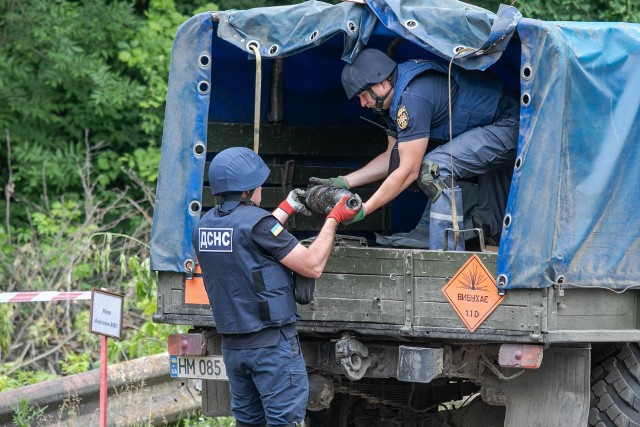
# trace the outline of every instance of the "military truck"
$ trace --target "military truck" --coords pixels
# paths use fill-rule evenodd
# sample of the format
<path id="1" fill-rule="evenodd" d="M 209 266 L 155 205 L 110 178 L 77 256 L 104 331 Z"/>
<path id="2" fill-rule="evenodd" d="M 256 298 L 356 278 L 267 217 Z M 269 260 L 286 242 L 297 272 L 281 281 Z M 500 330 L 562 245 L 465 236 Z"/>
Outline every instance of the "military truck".
<path id="1" fill-rule="evenodd" d="M 638 289 L 640 282 L 640 95 L 640 25 L 627 23 L 546 22 L 522 17 L 515 7 L 502 5 L 496 13 L 453 0 L 414 2 L 395 0 L 331 3 L 312 1 L 295 5 L 197 14 L 177 30 L 172 57 L 151 246 L 152 269 L 158 273 L 157 322 L 191 326 L 191 332 L 169 338 L 172 376 L 203 379 L 202 407 L 204 415 L 230 415 L 230 401 L 215 325 L 189 236 L 200 216 L 217 204 L 206 182 L 208 164 L 218 151 L 235 145 L 253 148 L 269 165 L 271 173 L 263 189 L 263 208 L 274 209 L 292 188 L 306 188 L 310 176 L 334 177 L 358 168 L 386 148 L 386 134 L 371 123 L 376 117 L 345 97 L 339 73 L 366 46 L 387 51 L 395 60 L 430 59 L 495 75 L 520 95 L 520 135 L 500 245 L 496 254 L 477 244 L 462 252 L 381 245 L 375 236 L 410 231 L 420 220 L 427 200 L 419 190 L 410 187 L 386 207 L 353 224 L 340 227 L 331 257 L 310 304 L 300 305 L 298 326 L 310 380 L 307 424 L 314 426 L 371 426 L 502 425 L 515 426 L 640 425 L 640 341 Z M 313 238 L 325 218 L 295 216 L 285 225 L 304 243 Z M 377 186 L 352 189 L 366 200 Z"/>

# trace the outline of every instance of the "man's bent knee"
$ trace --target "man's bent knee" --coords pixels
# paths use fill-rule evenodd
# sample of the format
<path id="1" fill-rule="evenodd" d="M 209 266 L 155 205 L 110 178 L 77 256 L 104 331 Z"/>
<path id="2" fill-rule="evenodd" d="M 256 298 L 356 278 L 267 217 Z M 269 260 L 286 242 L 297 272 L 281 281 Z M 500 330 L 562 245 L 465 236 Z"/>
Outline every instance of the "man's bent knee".
<path id="1" fill-rule="evenodd" d="M 425 193 L 432 203 L 435 203 L 440 197 L 444 188 L 450 188 L 454 186 L 440 178 L 439 165 L 428 159 L 424 159 L 422 165 L 418 182 L 419 188 Z"/>

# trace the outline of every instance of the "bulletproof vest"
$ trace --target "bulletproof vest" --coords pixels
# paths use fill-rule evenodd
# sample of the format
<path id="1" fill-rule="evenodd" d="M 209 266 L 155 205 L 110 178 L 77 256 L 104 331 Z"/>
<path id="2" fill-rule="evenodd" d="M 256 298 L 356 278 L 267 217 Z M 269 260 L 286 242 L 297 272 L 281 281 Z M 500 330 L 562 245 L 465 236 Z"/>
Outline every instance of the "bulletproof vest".
<path id="1" fill-rule="evenodd" d="M 452 78 L 459 87 L 457 97 L 452 106 L 452 133 L 454 138 L 467 130 L 492 123 L 502 94 L 502 83 L 496 78 L 487 73 L 466 70 L 456 67 L 452 67 Z M 392 120 L 396 120 L 400 99 L 407 85 L 416 77 L 427 72 L 436 72 L 448 74 L 448 65 L 437 61 L 417 60 L 411 60 L 398 65 L 397 77 L 394 88 L 389 115 Z M 444 122 L 431 130 L 430 138 L 441 141 L 450 141 L 449 123 L 447 119 Z"/>
<path id="2" fill-rule="evenodd" d="M 291 271 L 273 259 L 261 254 L 253 243 L 251 234 L 255 224 L 270 213 L 258 207 L 241 204 L 230 212 L 222 212 L 219 208 L 213 209 L 202 217 L 192 235 L 192 243 L 197 255 L 218 332 L 232 334 L 247 333 L 257 331 L 269 326 L 279 326 L 295 322 L 296 318 L 296 306 L 293 293 L 293 280 Z"/>

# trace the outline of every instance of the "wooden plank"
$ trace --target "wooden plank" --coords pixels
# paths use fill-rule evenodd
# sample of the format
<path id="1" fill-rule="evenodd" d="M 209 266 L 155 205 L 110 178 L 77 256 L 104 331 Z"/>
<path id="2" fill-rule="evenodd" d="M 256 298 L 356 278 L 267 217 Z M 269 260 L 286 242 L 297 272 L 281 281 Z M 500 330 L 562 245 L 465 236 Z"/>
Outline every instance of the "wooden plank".
<path id="1" fill-rule="evenodd" d="M 370 257 L 350 257 L 341 250 L 346 248 L 336 248 L 325 267 L 325 273 L 333 273 L 349 275 L 379 275 L 387 277 L 403 276 L 404 270 L 404 264 L 402 259 L 376 258 L 373 254 L 377 253 L 371 249 L 362 249 L 362 255 L 370 254 Z"/>
<path id="2" fill-rule="evenodd" d="M 414 252 L 414 266 L 413 270 L 415 276 L 422 276 L 448 278 L 453 277 L 473 253 L 467 252 L 453 252 L 431 251 L 422 250 Z M 478 254 L 481 260 L 490 273 L 495 276 L 497 265 L 497 254 Z"/>
<path id="3" fill-rule="evenodd" d="M 367 259 L 392 260 L 400 260 L 404 263 L 404 258 L 407 250 L 400 250 L 396 248 L 379 247 L 361 248 L 345 247 L 343 248 L 335 248 L 334 250 L 336 255 L 343 257 Z"/>
<path id="4" fill-rule="evenodd" d="M 299 306 L 298 313 L 306 320 L 345 321 L 362 322 L 385 323 L 399 325 L 404 324 L 404 319 L 403 315 L 404 307 L 404 303 L 399 301 L 391 301 L 387 300 L 377 301 L 371 301 L 360 299 L 350 299 L 316 298 L 313 304 L 303 306 Z"/>
<path id="5" fill-rule="evenodd" d="M 268 207 L 276 207 L 286 198 L 288 194 L 280 187 L 262 187 L 262 199 L 261 206 Z M 362 188 L 357 190 L 357 194 L 364 200 L 366 200 L 374 193 L 375 189 L 369 188 Z M 211 194 L 210 190 L 206 189 L 210 192 Z"/>
<path id="6" fill-rule="evenodd" d="M 442 290 L 448 280 L 444 278 L 414 277 L 416 301 L 435 301 L 448 302 Z M 542 296 L 542 290 L 511 290 L 506 293 L 506 298 L 500 305 L 506 305 L 521 306 L 525 307 L 534 305 L 534 300 L 539 306 L 546 297 Z"/>
<path id="7" fill-rule="evenodd" d="M 374 231 L 384 233 L 390 228 L 390 206 L 386 206 L 382 209 L 380 209 L 365 217 L 363 220 L 347 226 L 343 225 L 339 225 L 338 230 L 348 230 L 349 232 L 358 231 Z M 285 226 L 291 231 L 319 231 L 325 221 L 325 216 L 315 213 L 310 218 L 303 215 L 297 215 Z M 286 196 L 281 188 L 271 187 L 264 187 L 262 192 L 263 198 L 260 206 L 270 211 L 276 208 L 279 204 Z M 204 187 L 202 195 L 202 203 L 205 211 L 219 204 L 220 199 L 212 195 L 209 187 Z M 365 189 L 362 193 L 358 190 L 365 201 L 373 191 Z"/>
<path id="8" fill-rule="evenodd" d="M 366 217 L 361 221 L 348 225 L 339 224 L 337 232 L 339 235 L 342 231 L 346 234 L 350 234 L 354 232 L 365 231 L 373 231 L 382 232 L 388 229 L 389 226 L 386 212 L 382 211 L 377 211 Z M 285 225 L 289 231 L 296 232 L 309 231 L 314 237 L 321 228 L 324 222 L 326 217 L 318 214 L 308 217 L 297 214 L 294 219 L 290 219 L 288 224 Z"/>
<path id="9" fill-rule="evenodd" d="M 616 293 L 603 289 L 565 289 L 565 297 L 558 296 L 557 317 L 557 329 L 563 330 L 614 329 L 631 329 L 636 328 L 636 296 L 634 292 Z"/>
<path id="10" fill-rule="evenodd" d="M 609 330 L 632 329 L 636 329 L 634 313 L 628 313 L 625 315 L 620 315 L 600 314 L 594 315 L 586 314 L 570 316 L 558 316 L 557 330 Z"/>
<path id="11" fill-rule="evenodd" d="M 413 251 L 414 262 L 425 261 L 440 261 L 444 260 L 464 262 L 475 253 L 483 263 L 493 263 L 497 262 L 497 254 L 495 253 L 468 252 L 434 251 L 415 249 Z"/>
<path id="12" fill-rule="evenodd" d="M 457 327 L 464 326 L 464 324 L 451 305 L 447 302 L 417 302 L 415 308 L 414 325 L 418 326 L 435 327 Z M 531 323 L 530 313 L 528 307 L 516 306 L 501 306 L 494 311 L 480 327 L 520 331 L 533 330 Z"/>
<path id="13" fill-rule="evenodd" d="M 332 156 L 338 158 L 337 153 L 341 159 L 354 159 L 371 158 L 387 149 L 387 138 L 384 132 L 372 126 L 364 127 L 301 127 L 266 125 L 261 125 L 259 154 L 277 155 Z M 207 152 L 218 152 L 230 147 L 239 146 L 253 148 L 253 124 L 223 123 L 215 123 L 209 122 L 207 136 Z"/>
<path id="14" fill-rule="evenodd" d="M 293 187 L 306 188 L 311 177 L 317 177 L 324 178 L 335 177 L 341 175 L 346 175 L 358 169 L 354 167 L 328 166 L 323 165 L 321 166 L 308 165 L 297 163 L 293 167 L 293 172 L 292 179 Z M 277 164 L 269 163 L 266 165 L 270 168 L 270 173 L 264 185 L 278 185 L 283 182 L 284 170 L 284 166 L 281 162 Z M 204 181 L 205 185 L 209 185 L 208 173 L 210 162 L 206 162 L 205 166 Z M 382 181 L 380 181 L 358 188 L 377 188 Z"/>
<path id="15" fill-rule="evenodd" d="M 356 298 L 367 299 L 370 301 L 377 300 L 398 300 L 402 301 L 404 298 L 404 287 L 401 281 L 397 280 L 392 280 L 389 275 L 383 276 L 344 274 L 329 274 L 325 271 L 321 277 L 316 283 L 315 298 L 341 298 L 352 299 Z"/>
<path id="16" fill-rule="evenodd" d="M 274 208 L 278 206 L 281 201 L 288 195 L 282 187 L 265 187 L 262 188 L 262 199 L 261 206 Z M 202 202 L 204 207 L 212 207 L 218 205 L 221 199 L 217 196 L 214 197 L 209 186 L 204 186 L 202 194 Z M 367 200 L 376 190 L 373 188 L 359 188 L 353 191 L 358 194 L 363 200 Z M 303 188 L 301 185 L 297 188 Z"/>
<path id="17" fill-rule="evenodd" d="M 415 324 L 419 326 L 454 327 L 459 323 L 463 325 L 461 320 L 441 290 L 449 279 L 422 277 L 415 277 L 414 281 L 415 285 Z M 507 293 L 505 299 L 482 325 L 492 325 L 498 329 L 519 330 L 533 330 L 533 325 L 536 321 L 535 314 L 535 309 L 541 310 L 546 300 L 542 290 L 514 290 Z"/>

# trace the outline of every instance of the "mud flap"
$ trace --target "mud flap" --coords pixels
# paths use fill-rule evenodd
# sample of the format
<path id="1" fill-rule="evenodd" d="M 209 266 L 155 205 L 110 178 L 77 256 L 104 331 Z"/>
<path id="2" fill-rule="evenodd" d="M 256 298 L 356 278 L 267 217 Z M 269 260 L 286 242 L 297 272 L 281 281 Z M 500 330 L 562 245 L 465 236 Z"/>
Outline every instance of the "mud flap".
<path id="1" fill-rule="evenodd" d="M 229 384 L 227 381 L 211 380 L 202 380 L 202 411 L 203 415 L 210 417 L 228 416 L 231 415 L 231 397 L 229 389 Z"/>
<path id="2" fill-rule="evenodd" d="M 582 348 L 552 347 L 545 350 L 541 368 L 534 370 L 527 370 L 519 377 L 504 381 L 506 396 L 506 416 L 504 425 L 508 427 L 543 426 L 583 426 L 587 425 L 590 401 L 590 347 Z"/>
<path id="3" fill-rule="evenodd" d="M 211 417 L 227 416 L 231 416 L 231 398 L 228 381 L 214 380 L 203 379 L 202 382 L 202 411 L 203 415 Z M 209 354 L 221 355 L 221 338 L 218 334 L 213 334 L 207 338 L 207 350 Z"/>

